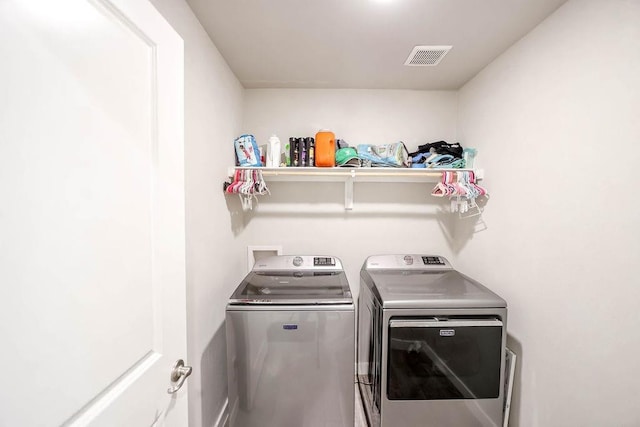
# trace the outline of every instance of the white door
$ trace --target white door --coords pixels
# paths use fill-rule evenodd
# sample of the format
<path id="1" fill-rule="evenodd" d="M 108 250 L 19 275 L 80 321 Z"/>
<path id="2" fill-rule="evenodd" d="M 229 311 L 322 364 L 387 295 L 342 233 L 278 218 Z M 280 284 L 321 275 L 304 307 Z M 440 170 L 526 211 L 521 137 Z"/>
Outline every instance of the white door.
<path id="1" fill-rule="evenodd" d="M 186 359 L 183 168 L 183 42 L 147 0 L 0 0 L 0 367 L 0 426 L 104 425 L 113 426 L 187 425 L 186 386 L 169 395 L 171 367 L 178 358 Z"/>

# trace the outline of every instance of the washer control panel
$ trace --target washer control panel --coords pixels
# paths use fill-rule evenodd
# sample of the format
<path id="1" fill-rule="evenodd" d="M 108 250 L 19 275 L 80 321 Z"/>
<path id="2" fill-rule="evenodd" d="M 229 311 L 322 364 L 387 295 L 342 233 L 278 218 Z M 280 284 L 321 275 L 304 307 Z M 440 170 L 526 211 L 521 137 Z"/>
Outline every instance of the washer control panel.
<path id="1" fill-rule="evenodd" d="M 330 256 L 284 255 L 261 258 L 256 261 L 253 267 L 253 271 L 268 271 L 279 270 L 283 271 L 290 270 L 342 270 L 343 268 L 340 259 L 336 257 Z"/>
<path id="2" fill-rule="evenodd" d="M 445 263 L 440 256 L 422 256 L 422 260 L 425 265 L 445 265 Z"/>
<path id="3" fill-rule="evenodd" d="M 335 266 L 336 264 L 335 258 L 331 257 L 314 257 L 314 266 Z"/>

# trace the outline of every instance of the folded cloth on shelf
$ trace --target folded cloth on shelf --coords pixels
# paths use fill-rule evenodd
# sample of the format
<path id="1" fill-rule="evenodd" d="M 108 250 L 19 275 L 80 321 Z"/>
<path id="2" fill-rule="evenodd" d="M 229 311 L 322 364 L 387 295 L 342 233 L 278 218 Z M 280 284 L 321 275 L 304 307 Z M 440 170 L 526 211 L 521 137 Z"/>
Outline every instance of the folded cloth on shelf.
<path id="1" fill-rule="evenodd" d="M 462 159 L 457 159 L 453 158 L 455 159 L 450 159 L 432 163 L 432 164 L 426 166 L 426 167 L 431 168 L 438 168 L 457 169 L 461 169 L 465 167 L 465 161 Z"/>
<path id="2" fill-rule="evenodd" d="M 440 154 L 442 155 L 437 155 L 434 157 L 424 162 L 427 164 L 427 167 L 432 167 L 436 165 L 443 164 L 447 164 L 451 163 L 454 159 L 453 155 L 447 154 Z"/>
<path id="3" fill-rule="evenodd" d="M 409 163 L 408 158 L 408 151 L 404 143 L 400 141 L 396 143 L 380 145 L 364 144 L 359 144 L 357 147 L 357 152 L 363 166 L 372 167 L 408 167 Z"/>
<path id="4" fill-rule="evenodd" d="M 463 159 L 457 158 L 449 154 L 437 154 L 421 153 L 412 159 L 411 167 L 414 168 L 465 168 L 465 162 Z"/>

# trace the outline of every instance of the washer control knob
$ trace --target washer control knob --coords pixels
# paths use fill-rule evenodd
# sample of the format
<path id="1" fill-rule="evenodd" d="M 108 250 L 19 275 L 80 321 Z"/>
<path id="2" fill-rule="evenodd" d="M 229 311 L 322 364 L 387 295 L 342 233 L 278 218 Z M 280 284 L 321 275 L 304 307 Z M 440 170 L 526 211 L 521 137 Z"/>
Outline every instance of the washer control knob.
<path id="1" fill-rule="evenodd" d="M 408 265 L 412 265 L 413 263 L 413 257 L 409 255 L 405 255 L 403 259 L 405 264 Z"/>
<path id="2" fill-rule="evenodd" d="M 303 264 L 303 260 L 302 257 L 297 256 L 293 258 L 293 265 L 297 267 L 301 266 Z"/>

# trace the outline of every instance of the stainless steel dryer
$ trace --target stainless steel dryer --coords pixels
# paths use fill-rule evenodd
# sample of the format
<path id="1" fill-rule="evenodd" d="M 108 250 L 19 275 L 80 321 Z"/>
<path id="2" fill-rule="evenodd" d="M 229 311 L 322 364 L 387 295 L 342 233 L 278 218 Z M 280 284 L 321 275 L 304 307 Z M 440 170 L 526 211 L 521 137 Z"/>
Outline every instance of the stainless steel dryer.
<path id="1" fill-rule="evenodd" d="M 507 309 L 506 302 L 484 286 L 454 270 L 448 261 L 440 256 L 410 255 L 382 255 L 369 257 L 362 266 L 358 313 L 358 350 L 357 377 L 370 427 L 387 426 L 419 427 L 435 426 L 502 426 L 504 394 L 504 375 Z"/>
<path id="2" fill-rule="evenodd" d="M 340 260 L 329 256 L 277 256 L 259 260 L 231 297 L 226 308 L 226 321 L 229 410 L 231 427 L 290 427 L 321 426 L 354 427 L 354 414 L 355 316 L 353 299 Z"/>

